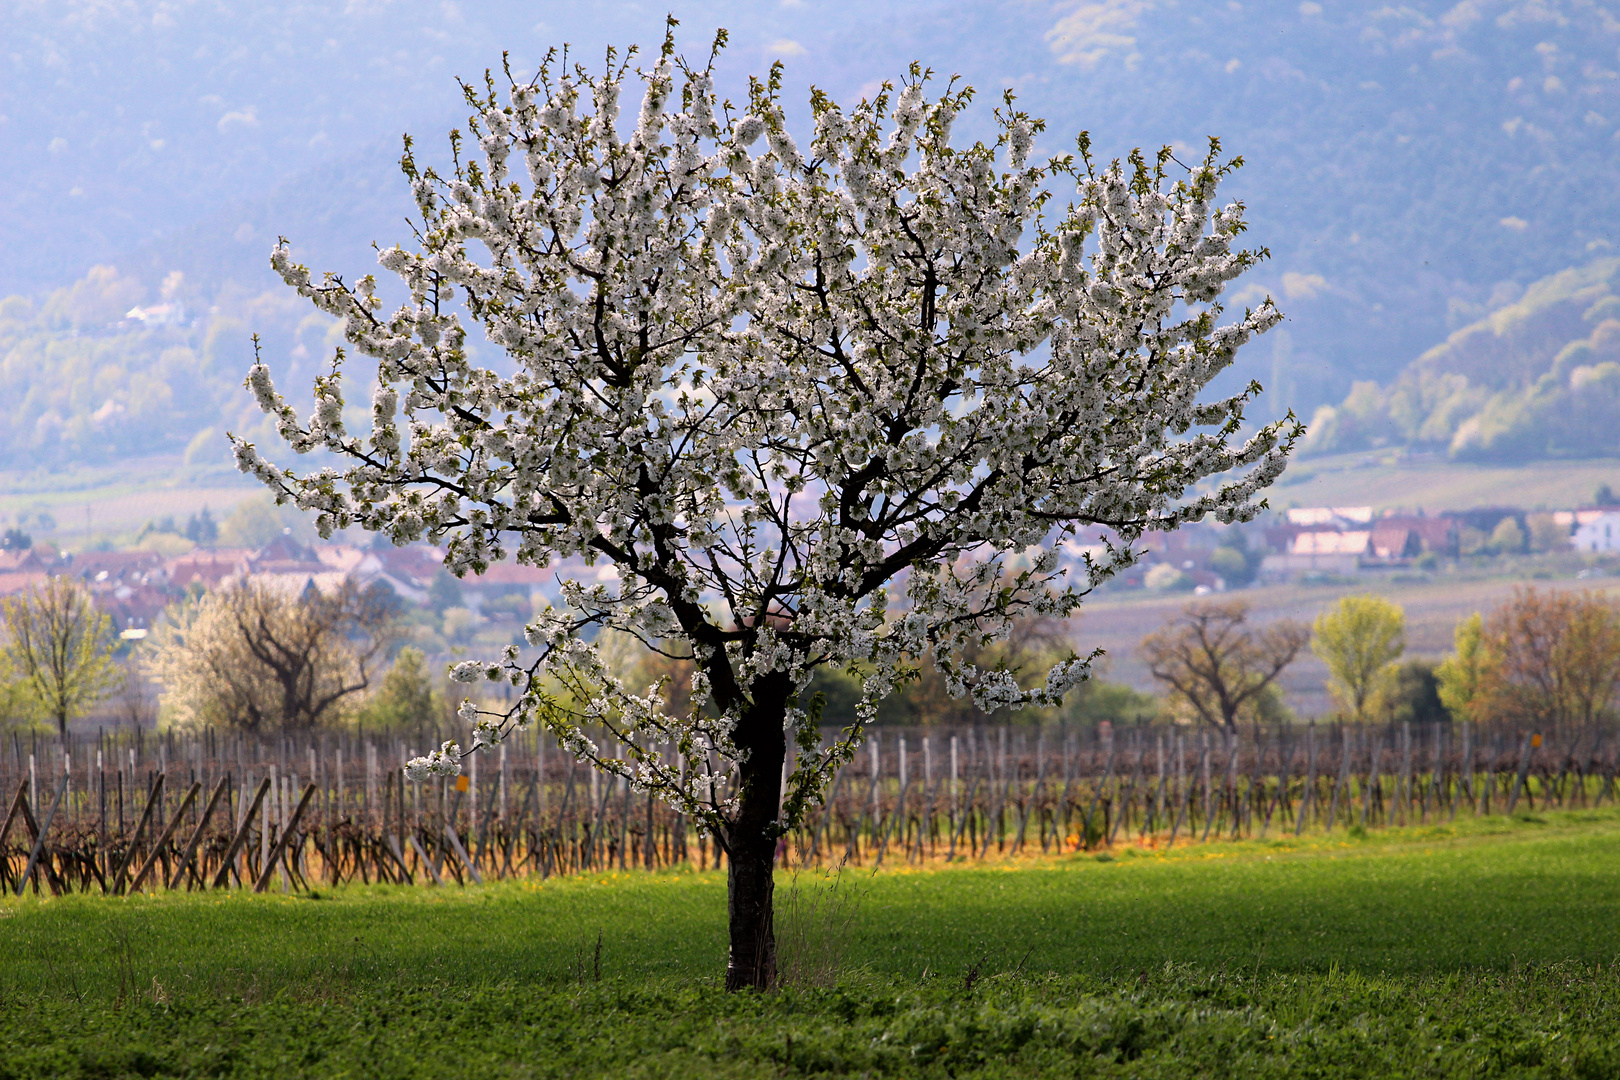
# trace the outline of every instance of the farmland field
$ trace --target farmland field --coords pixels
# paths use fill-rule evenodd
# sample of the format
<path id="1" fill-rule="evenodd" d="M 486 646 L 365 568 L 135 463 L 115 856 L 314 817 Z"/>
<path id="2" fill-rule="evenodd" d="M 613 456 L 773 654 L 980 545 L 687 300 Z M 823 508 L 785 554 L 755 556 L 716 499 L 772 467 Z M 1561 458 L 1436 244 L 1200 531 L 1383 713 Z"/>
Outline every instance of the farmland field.
<path id="1" fill-rule="evenodd" d="M 1620 488 L 1620 462 L 1612 458 L 1532 462 L 1518 465 L 1474 465 L 1392 451 L 1359 452 L 1294 460 L 1268 495 L 1272 507 L 1371 505 L 1375 511 L 1395 509 L 1433 513 L 1491 506 L 1512 506 L 1527 509 L 1564 509 L 1590 503 L 1599 484 Z"/>
<path id="2" fill-rule="evenodd" d="M 846 873 L 835 889 L 846 898 L 835 917 L 789 920 L 827 977 L 761 997 L 720 994 L 725 880 L 715 873 L 634 874 L 463 889 L 350 888 L 306 896 L 219 895 L 0 900 L 0 1077 L 159 1075 L 398 1076 L 773 1076 L 780 1075 L 1009 1076 L 1620 1076 L 1620 811 L 1600 810 L 1498 818 L 1348 837 L 1199 846 L 1181 854 L 1088 855 L 926 872 Z M 780 897 L 818 895 L 825 879 L 783 879 Z"/>
<path id="3" fill-rule="evenodd" d="M 207 508 L 218 521 L 243 499 L 261 495 L 262 488 L 245 481 L 231 468 L 212 466 L 187 469 L 178 458 L 140 459 L 114 466 L 70 468 L 55 472 L 45 471 L 0 470 L 0 521 L 34 523 L 42 513 L 55 521 L 54 529 L 27 524 L 37 538 L 51 538 L 59 545 L 77 549 L 93 539 L 115 539 L 134 534 L 145 522 L 172 516 L 180 521 Z"/>

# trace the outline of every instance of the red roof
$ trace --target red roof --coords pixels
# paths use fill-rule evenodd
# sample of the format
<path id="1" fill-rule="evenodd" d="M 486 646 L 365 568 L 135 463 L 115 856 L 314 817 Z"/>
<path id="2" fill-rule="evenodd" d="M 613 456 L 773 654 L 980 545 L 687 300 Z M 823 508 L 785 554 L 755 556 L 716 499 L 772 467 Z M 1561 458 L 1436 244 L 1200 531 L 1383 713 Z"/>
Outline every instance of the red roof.
<path id="1" fill-rule="evenodd" d="M 16 596 L 44 584 L 48 576 L 44 571 L 11 571 L 9 572 L 0 572 L 0 596 Z"/>
<path id="2" fill-rule="evenodd" d="M 223 578 L 240 572 L 249 554 L 246 549 L 198 549 L 168 561 L 166 568 L 171 586 L 184 589 L 195 581 L 207 588 L 215 588 Z"/>
<path id="3" fill-rule="evenodd" d="M 31 548 L 26 549 L 0 551 L 0 573 L 22 571 L 44 571 L 50 564 Z"/>
<path id="4" fill-rule="evenodd" d="M 373 549 L 372 553 L 380 562 L 384 573 L 405 583 L 424 588 L 429 585 L 442 566 L 443 550 L 423 545 L 411 545 L 404 547 L 390 547 Z"/>

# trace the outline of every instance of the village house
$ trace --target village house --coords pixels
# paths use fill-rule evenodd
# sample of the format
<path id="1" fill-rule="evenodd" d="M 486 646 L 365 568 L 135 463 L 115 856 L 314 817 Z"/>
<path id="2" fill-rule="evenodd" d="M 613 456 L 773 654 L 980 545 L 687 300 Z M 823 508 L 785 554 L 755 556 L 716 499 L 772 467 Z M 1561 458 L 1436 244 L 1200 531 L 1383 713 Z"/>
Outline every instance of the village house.
<path id="1" fill-rule="evenodd" d="M 1428 551 L 1452 558 L 1458 553 L 1459 531 L 1457 522 L 1452 516 L 1394 515 L 1375 516 L 1371 507 L 1316 507 L 1288 509 L 1283 520 L 1265 529 L 1266 543 L 1271 552 L 1262 563 L 1262 575 L 1284 577 L 1302 573 L 1329 573 L 1347 575 L 1367 568 L 1399 566 Z"/>
<path id="2" fill-rule="evenodd" d="M 1620 511 L 1608 510 L 1591 514 L 1575 528 L 1572 545 L 1577 550 L 1585 552 L 1612 552 L 1620 549 Z"/>

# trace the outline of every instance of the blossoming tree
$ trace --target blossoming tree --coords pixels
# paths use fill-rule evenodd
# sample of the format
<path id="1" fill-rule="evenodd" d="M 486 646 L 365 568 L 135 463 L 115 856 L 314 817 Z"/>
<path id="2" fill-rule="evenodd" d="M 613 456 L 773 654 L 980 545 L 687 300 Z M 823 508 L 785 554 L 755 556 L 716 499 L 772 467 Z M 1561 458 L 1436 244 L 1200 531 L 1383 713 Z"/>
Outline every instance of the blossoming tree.
<path id="1" fill-rule="evenodd" d="M 1089 674 L 1089 659 L 1071 655 L 1035 684 L 963 659 L 1022 615 L 1069 616 L 1087 592 L 1134 558 L 1134 540 L 1212 514 L 1224 522 L 1252 518 L 1300 430 L 1292 418 L 1242 434 L 1244 410 L 1260 387 L 1206 402 L 1200 397 L 1242 344 L 1280 318 L 1270 302 L 1222 321 L 1221 290 L 1262 254 L 1235 249 L 1243 207 L 1214 204 L 1218 181 L 1235 165 L 1211 154 L 1188 169 L 1169 156 L 1098 166 L 1081 135 L 1078 155 L 1030 161 L 1039 124 L 1004 102 L 993 144 L 951 145 L 951 124 L 972 93 L 953 85 L 929 99 L 924 71 L 849 109 L 813 92 L 814 135 L 806 153 L 787 130 L 776 71 L 752 85 L 745 111 L 717 100 L 712 71 L 677 59 L 669 38 L 647 71 L 613 55 L 600 75 L 550 59 L 533 81 L 466 91 L 473 113 L 447 176 L 418 165 L 408 141 L 402 164 L 422 217 L 415 243 L 378 256 L 410 292 L 402 307 L 385 313 L 373 277 L 314 279 L 281 242 L 272 263 L 289 285 L 343 322 L 348 343 L 376 364 L 369 435 L 345 428 L 338 366 L 315 382 L 313 415 L 299 417 L 256 364 L 247 381 L 294 451 L 328 450 L 344 466 L 294 472 L 235 439 L 237 463 L 330 530 L 360 525 L 402 544 L 427 537 L 444 543 L 451 572 L 480 571 L 494 560 L 612 567 L 560 582 L 567 603 L 526 626 L 527 647 L 456 667 L 456 679 L 506 681 L 521 691 L 505 712 L 463 705 L 473 751 L 538 722 L 577 757 L 667 800 L 713 834 L 729 858 L 729 989 L 773 983 L 772 876 L 777 840 L 813 806 L 909 660 L 931 653 L 955 692 L 985 707 L 1055 703 Z M 690 710 L 672 716 L 663 686 L 625 686 L 604 663 L 594 641 L 607 628 L 695 658 Z M 852 669 L 864 682 L 857 724 L 823 740 L 806 688 L 820 665 Z M 1084 526 L 1104 525 L 1118 540 L 1066 579 L 1053 547 Z M 508 376 L 469 362 L 468 322 L 512 359 Z M 462 749 L 451 743 L 407 766 L 417 776 L 456 774 Z M 619 113 L 627 85 L 641 93 L 634 126 Z"/>

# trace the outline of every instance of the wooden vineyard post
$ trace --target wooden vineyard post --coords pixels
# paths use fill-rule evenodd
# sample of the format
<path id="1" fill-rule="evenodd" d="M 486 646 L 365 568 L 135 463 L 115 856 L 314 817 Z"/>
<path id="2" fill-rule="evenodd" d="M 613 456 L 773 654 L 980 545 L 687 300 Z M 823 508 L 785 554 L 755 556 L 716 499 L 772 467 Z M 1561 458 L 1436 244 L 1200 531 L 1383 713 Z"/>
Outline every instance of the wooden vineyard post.
<path id="1" fill-rule="evenodd" d="M 1107 839 L 1108 846 L 1112 846 L 1119 831 L 1124 827 L 1128 839 L 1129 829 L 1126 823 L 1129 805 L 1134 798 L 1140 773 L 1146 758 L 1146 749 L 1142 748 L 1133 756 L 1135 757 L 1130 778 L 1123 797 L 1116 799 L 1121 808 L 1114 818 L 1111 832 Z M 1137 745 L 1140 745 L 1138 732 Z"/>
<path id="2" fill-rule="evenodd" d="M 1342 743 L 1340 770 L 1332 791 L 1326 830 L 1330 834 L 1336 821 L 1337 809 L 1342 788 L 1348 799 L 1348 782 L 1350 773 L 1351 749 L 1351 732 L 1347 725 L 1341 729 Z"/>
<path id="3" fill-rule="evenodd" d="M 1381 732 L 1371 732 L 1367 736 L 1368 756 L 1368 764 L 1361 792 L 1361 806 L 1359 823 L 1363 828 L 1367 825 L 1373 790 L 1375 782 L 1381 785 L 1380 769 L 1383 740 Z"/>
<path id="4" fill-rule="evenodd" d="M 1005 726 L 998 728 L 998 745 L 997 760 L 1001 784 L 999 793 L 995 793 L 992 784 L 992 792 L 995 796 L 994 808 L 989 812 L 996 825 L 995 837 L 998 847 L 998 855 L 1004 851 L 1006 832 L 1006 808 L 1016 769 L 1008 769 L 1007 756 L 1007 730 Z M 988 856 L 988 847 L 992 837 L 989 818 L 987 817 L 983 851 L 981 857 Z"/>
<path id="5" fill-rule="evenodd" d="M 812 832 L 809 858 L 812 862 L 817 859 L 823 834 L 829 829 L 835 806 L 844 767 L 840 766 L 834 772 L 828 795 L 823 804 L 820 818 Z M 679 815 L 677 815 L 677 826 L 679 823 Z"/>
<path id="6" fill-rule="evenodd" d="M 1071 796 L 1075 767 L 1074 759 L 1078 757 L 1079 749 L 1077 745 L 1071 750 L 1071 743 L 1074 739 L 1065 726 L 1060 729 L 1061 738 L 1060 763 L 1063 775 L 1063 787 L 1052 812 L 1052 833 L 1057 849 L 1061 853 L 1069 831 L 1071 808 Z M 1047 849 L 1043 835 L 1043 852 Z"/>
<path id="7" fill-rule="evenodd" d="M 1164 737 L 1160 734 L 1156 741 L 1156 755 L 1158 774 L 1158 781 L 1150 802 L 1144 806 L 1143 838 L 1157 831 L 1162 816 L 1167 782 L 1167 763 L 1165 753 Z"/>
<path id="8" fill-rule="evenodd" d="M 407 867 L 399 838 L 403 829 L 405 789 L 403 776 L 397 776 L 397 797 L 396 793 L 396 774 L 391 770 L 384 781 L 380 806 L 379 824 L 381 837 L 377 854 L 377 868 L 380 880 L 384 873 L 385 855 L 399 867 L 398 876 L 390 869 L 387 876 L 414 884 L 414 878 Z M 371 785 L 371 772 L 367 771 L 366 784 Z M 371 767 L 368 758 L 367 770 Z M 374 754 L 374 748 L 368 754 Z"/>
<path id="9" fill-rule="evenodd" d="M 1519 764 L 1506 809 L 1506 814 L 1511 816 L 1514 811 L 1520 793 L 1525 784 L 1530 762 L 1532 746 L 1539 741 L 1539 736 L 1526 735 L 1522 737 Z"/>
<path id="10" fill-rule="evenodd" d="M 899 786 L 896 810 L 891 814 L 886 814 L 884 820 L 884 829 L 879 839 L 873 867 L 881 866 L 895 821 L 903 818 L 906 789 L 908 779 L 906 762 L 907 750 L 904 736 L 900 735 L 897 756 L 897 782 Z"/>
<path id="11" fill-rule="evenodd" d="M 1438 819 L 1445 796 L 1445 761 L 1448 742 L 1443 726 L 1436 722 L 1434 726 L 1433 760 L 1428 788 L 1435 798 L 1435 814 Z"/>
<path id="12" fill-rule="evenodd" d="M 1451 820 L 1455 820 L 1465 785 L 1468 789 L 1471 801 L 1473 801 L 1472 765 L 1469 725 L 1466 720 L 1461 723 L 1462 747 L 1458 762 L 1456 782 L 1450 813 Z"/>
<path id="13" fill-rule="evenodd" d="M 200 790 L 201 784 L 194 781 L 188 789 L 179 806 L 169 820 L 142 866 L 131 882 L 128 892 L 138 892 L 144 880 L 161 857 L 163 849 L 183 821 L 184 815 Z"/>
<path id="14" fill-rule="evenodd" d="M 1226 739 L 1228 747 L 1228 760 L 1221 791 L 1222 802 L 1230 799 L 1231 811 L 1234 822 L 1237 818 L 1237 801 L 1235 797 L 1235 769 L 1238 751 L 1238 735 L 1234 732 L 1227 734 Z M 1217 815 L 1206 810 L 1206 818 L 1205 827 L 1200 842 L 1207 842 Z M 1206 809 L 1209 805 L 1209 799 L 1206 793 Z M 1217 840 L 1220 833 L 1216 832 Z"/>
<path id="15" fill-rule="evenodd" d="M 1601 805 L 1602 799 L 1607 796 L 1611 789 L 1616 788 L 1616 774 L 1620 767 L 1620 752 L 1611 755 L 1609 763 L 1604 775 L 1599 791 L 1599 797 L 1594 805 Z"/>
<path id="16" fill-rule="evenodd" d="M 1401 733 L 1402 752 L 1401 773 L 1396 788 L 1400 808 L 1399 825 L 1409 825 L 1412 797 L 1412 750 L 1411 727 L 1410 722 L 1403 722 Z"/>
<path id="17" fill-rule="evenodd" d="M 233 865 L 245 844 L 252 823 L 261 806 L 270 785 L 270 780 L 268 776 L 261 779 L 251 803 L 245 810 L 236 832 L 225 854 L 220 868 L 213 881 L 213 887 L 217 889 L 227 886 Z"/>
<path id="18" fill-rule="evenodd" d="M 500 777 L 498 773 L 490 782 L 489 788 L 495 789 L 493 793 L 487 790 L 483 814 L 481 815 L 475 840 L 474 859 L 475 864 L 482 862 L 492 821 L 500 805 L 499 796 Z"/>
<path id="19" fill-rule="evenodd" d="M 1184 737 L 1177 732 L 1174 742 L 1174 747 L 1176 774 L 1176 783 L 1179 790 L 1179 797 L 1176 815 L 1173 820 L 1171 833 L 1166 845 L 1166 851 L 1173 844 L 1188 810 L 1190 793 L 1190 786 L 1186 780 L 1185 757 L 1186 750 Z"/>
<path id="20" fill-rule="evenodd" d="M 1201 737 L 1202 747 L 1199 780 L 1202 786 L 1203 811 L 1205 815 L 1205 836 L 1208 833 L 1214 810 L 1212 780 L 1212 761 L 1214 750 L 1209 735 L 1206 731 Z M 1189 837 L 1193 831 L 1191 822 L 1189 822 Z"/>
<path id="21" fill-rule="evenodd" d="M 1314 811 L 1316 802 L 1316 768 L 1317 758 L 1315 738 L 1315 724 L 1313 720 L 1307 727 L 1307 776 L 1296 818 L 1295 836 L 1300 837 L 1308 815 Z"/>
<path id="22" fill-rule="evenodd" d="M 620 808 L 618 828 L 618 852 L 619 870 L 626 870 L 626 854 L 629 843 L 630 831 L 630 820 L 631 791 L 627 778 L 621 776 L 617 781 L 620 794 Z M 786 791 L 786 760 L 784 756 L 783 769 L 779 791 Z M 778 813 L 782 810 L 779 802 Z"/>
<path id="23" fill-rule="evenodd" d="M 432 879 L 433 884 L 438 885 L 442 884 L 442 879 L 437 867 L 423 849 L 416 835 L 413 831 L 408 837 L 409 844 L 416 854 L 420 867 L 425 867 Z"/>
<path id="24" fill-rule="evenodd" d="M 124 876 L 127 872 L 132 861 L 141 836 L 151 821 L 165 781 L 165 773 L 159 772 L 154 778 L 142 816 L 114 875 L 111 891 L 116 895 L 122 892 Z"/>
<path id="25" fill-rule="evenodd" d="M 1259 837 L 1264 838 L 1275 811 L 1282 803 L 1291 779 L 1292 747 L 1284 748 L 1284 741 L 1279 731 L 1275 740 L 1278 747 L 1278 786 L 1276 796 L 1265 800 L 1265 811 Z"/>
<path id="26" fill-rule="evenodd" d="M 467 866 L 467 872 L 473 876 L 473 881 L 484 884 L 484 877 L 473 864 L 473 860 L 467 855 L 467 848 L 462 847 L 462 837 L 458 837 L 455 833 L 455 825 L 445 821 L 444 826 L 444 839 L 450 841 L 450 848 L 457 858 L 462 861 L 462 866 Z"/>
<path id="27" fill-rule="evenodd" d="M 208 802 L 202 816 L 183 849 L 181 857 L 168 883 L 168 888 L 173 889 L 179 881 L 193 857 L 204 832 L 221 797 L 227 789 L 229 774 L 222 776 Z"/>
<path id="28" fill-rule="evenodd" d="M 1108 749 L 1103 777 L 1094 789 L 1093 796 L 1086 813 L 1082 819 L 1080 835 L 1076 850 L 1083 850 L 1089 847 L 1090 827 L 1104 790 L 1112 776 L 1114 763 L 1114 746 L 1111 732 L 1107 735 Z M 1105 843 L 1110 839 L 1104 836 Z"/>
<path id="29" fill-rule="evenodd" d="M 947 853 L 947 863 L 954 862 L 957 846 L 967 827 L 967 814 L 971 812 L 971 801 L 977 790 L 976 782 L 967 804 L 963 803 L 961 796 L 959 764 L 959 741 L 957 735 L 951 738 L 951 783 L 952 793 L 951 830 Z M 968 728 L 970 768 L 972 748 L 972 729 Z"/>
<path id="30" fill-rule="evenodd" d="M 57 811 L 67 786 L 68 778 L 64 775 L 45 817 L 39 824 L 31 852 L 17 886 L 16 895 L 22 895 L 45 846 L 48 830 Z"/>
<path id="31" fill-rule="evenodd" d="M 971 856 L 976 846 L 971 837 L 966 837 L 971 820 L 975 812 L 973 808 L 983 781 L 983 775 L 976 775 L 967 800 L 964 804 L 964 811 L 958 815 L 958 822 L 952 835 L 947 854 L 947 862 L 953 861 L 956 856 L 956 849 L 965 836 L 969 842 L 969 852 L 964 858 Z"/>
<path id="32" fill-rule="evenodd" d="M 20 780 L 17 792 L 11 803 L 3 824 L 0 828 L 0 875 L 9 875 L 9 861 L 5 856 L 6 847 L 12 825 L 21 815 L 27 791 L 27 780 Z M 9 881 L 4 877 L 0 877 L 0 891 L 10 891 Z"/>
<path id="33" fill-rule="evenodd" d="M 1023 752 L 1025 744 L 1023 735 L 1019 734 L 1015 744 L 1015 774 L 1019 774 L 1018 785 L 1019 793 L 1016 826 L 1013 847 L 1014 853 L 1020 852 L 1024 845 L 1027 822 L 1037 803 L 1043 777 L 1042 768 L 1042 757 L 1044 750 L 1044 734 L 1038 735 L 1036 755 L 1037 778 L 1026 795 L 1022 775 Z"/>
<path id="34" fill-rule="evenodd" d="M 295 834 L 302 816 L 316 792 L 316 785 L 310 782 L 305 788 L 295 810 L 282 828 L 271 849 L 270 855 L 253 889 L 254 893 L 262 893 L 267 889 L 273 870 L 280 862 L 290 839 Z"/>
<path id="35" fill-rule="evenodd" d="M 923 735 L 922 740 L 922 749 L 924 764 L 924 777 L 922 803 L 920 812 L 918 838 L 918 853 L 919 861 L 926 857 L 925 846 L 931 833 L 933 804 L 937 793 L 934 788 L 932 746 L 928 735 Z"/>

